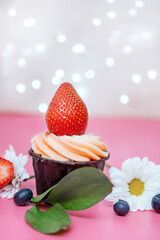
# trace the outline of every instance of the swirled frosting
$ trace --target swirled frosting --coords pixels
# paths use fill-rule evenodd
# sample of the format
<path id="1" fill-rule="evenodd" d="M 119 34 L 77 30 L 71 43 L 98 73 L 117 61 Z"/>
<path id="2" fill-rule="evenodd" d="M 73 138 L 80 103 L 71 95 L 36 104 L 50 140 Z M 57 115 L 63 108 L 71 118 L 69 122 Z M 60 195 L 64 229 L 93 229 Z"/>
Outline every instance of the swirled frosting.
<path id="1" fill-rule="evenodd" d="M 57 136 L 47 131 L 45 131 L 38 134 L 32 138 L 31 142 L 33 151 L 37 154 L 41 154 L 43 157 L 56 160 L 59 161 L 74 161 L 83 162 L 93 160 L 100 160 L 101 158 L 108 157 L 108 152 L 106 152 L 107 148 L 106 144 L 102 142 L 101 138 L 90 134 L 88 135 L 86 134 L 78 136 L 77 135 L 69 136 L 63 135 L 65 136 Z"/>

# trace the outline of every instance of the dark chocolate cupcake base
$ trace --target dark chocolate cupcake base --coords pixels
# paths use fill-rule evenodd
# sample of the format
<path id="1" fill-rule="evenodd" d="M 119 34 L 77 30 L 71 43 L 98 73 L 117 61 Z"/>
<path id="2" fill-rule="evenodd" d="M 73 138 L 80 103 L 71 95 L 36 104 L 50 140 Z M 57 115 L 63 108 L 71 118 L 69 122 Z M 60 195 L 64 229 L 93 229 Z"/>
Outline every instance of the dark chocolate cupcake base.
<path id="1" fill-rule="evenodd" d="M 33 162 L 33 168 L 35 173 L 36 185 L 37 193 L 38 195 L 42 193 L 51 187 L 56 184 L 66 175 L 72 171 L 79 168 L 84 167 L 92 167 L 97 168 L 103 171 L 105 163 L 105 161 L 109 158 L 110 154 L 108 152 L 108 156 L 99 160 L 96 160 L 84 162 L 65 162 L 47 159 L 48 158 L 43 158 L 41 154 L 35 154 L 31 148 L 29 151 L 29 155 L 32 156 Z"/>

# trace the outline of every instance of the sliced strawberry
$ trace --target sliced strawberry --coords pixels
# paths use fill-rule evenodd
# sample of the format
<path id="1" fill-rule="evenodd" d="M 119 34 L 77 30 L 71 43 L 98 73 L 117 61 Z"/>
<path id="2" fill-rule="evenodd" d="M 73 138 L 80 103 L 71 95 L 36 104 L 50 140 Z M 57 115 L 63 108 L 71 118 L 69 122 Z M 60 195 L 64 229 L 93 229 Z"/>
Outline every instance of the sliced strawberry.
<path id="1" fill-rule="evenodd" d="M 49 131 L 53 133 L 58 136 L 65 135 L 71 136 L 72 135 L 80 135 L 84 133 L 86 129 L 88 120 L 88 112 L 86 107 L 84 103 L 74 88 L 70 83 L 66 82 L 59 87 L 54 96 L 48 108 L 46 115 L 46 121 Z"/>
<path id="2" fill-rule="evenodd" d="M 1 189 L 6 185 L 13 179 L 14 173 L 14 169 L 13 164 L 9 161 L 5 159 L 0 157 L 0 189 Z"/>

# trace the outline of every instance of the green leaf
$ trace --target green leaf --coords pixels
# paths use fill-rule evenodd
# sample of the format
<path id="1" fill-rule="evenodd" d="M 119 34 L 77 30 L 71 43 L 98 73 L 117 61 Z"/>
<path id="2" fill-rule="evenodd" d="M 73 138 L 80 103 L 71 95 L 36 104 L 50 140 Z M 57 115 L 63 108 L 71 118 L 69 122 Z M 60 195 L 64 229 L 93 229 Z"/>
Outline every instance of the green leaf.
<path id="1" fill-rule="evenodd" d="M 48 197 L 45 201 L 45 202 L 53 205 L 58 202 L 59 203 L 66 209 L 69 210 L 83 210 L 89 208 L 103 199 L 111 192 L 112 184 L 104 173 L 98 169 L 90 167 L 84 167 L 73 171 L 60 180 L 53 190 L 50 193 Z"/>
<path id="2" fill-rule="evenodd" d="M 58 203 L 57 203 L 49 209 L 45 211 L 40 211 L 37 206 L 32 207 L 31 209 L 26 212 L 25 217 L 26 220 L 33 228 L 42 233 L 46 233 L 47 234 L 51 233 L 55 233 L 61 230 L 61 229 L 65 229 L 65 227 L 71 224 L 70 217 L 69 215 L 63 207 Z"/>
<path id="3" fill-rule="evenodd" d="M 55 185 L 53 186 L 47 190 L 43 193 L 39 195 L 32 198 L 32 201 L 33 203 L 44 202 L 44 201 L 47 197 L 50 191 L 52 191 L 52 189 L 57 185 Z"/>

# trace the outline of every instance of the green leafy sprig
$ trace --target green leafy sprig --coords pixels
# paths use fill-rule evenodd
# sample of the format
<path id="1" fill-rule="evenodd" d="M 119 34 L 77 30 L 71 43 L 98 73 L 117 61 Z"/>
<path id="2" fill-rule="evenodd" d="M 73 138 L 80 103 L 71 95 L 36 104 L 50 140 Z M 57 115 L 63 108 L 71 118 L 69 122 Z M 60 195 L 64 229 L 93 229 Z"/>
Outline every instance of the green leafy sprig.
<path id="1" fill-rule="evenodd" d="M 84 167 L 73 171 L 67 175 L 62 179 L 55 185 L 42 194 L 32 198 L 32 203 L 36 203 L 31 209 L 26 212 L 25 218 L 28 223 L 34 228 L 38 231 L 42 233 L 55 233 L 63 229 L 66 229 L 71 223 L 70 217 L 66 210 L 72 210 L 77 211 L 86 209 L 94 205 L 102 200 L 111 192 L 112 184 L 104 173 L 98 169 L 90 167 Z M 51 205 L 49 209 L 45 211 L 41 211 L 38 207 L 39 203 L 45 203 Z"/>

